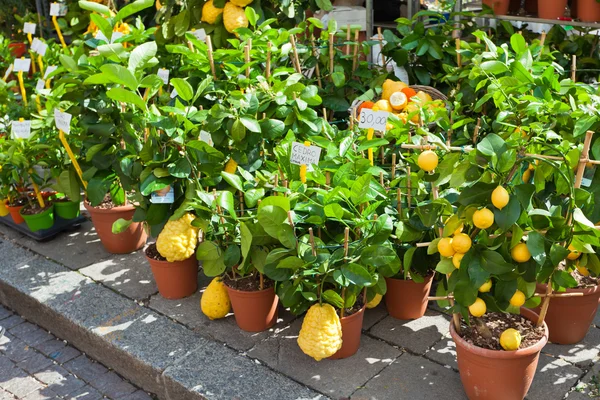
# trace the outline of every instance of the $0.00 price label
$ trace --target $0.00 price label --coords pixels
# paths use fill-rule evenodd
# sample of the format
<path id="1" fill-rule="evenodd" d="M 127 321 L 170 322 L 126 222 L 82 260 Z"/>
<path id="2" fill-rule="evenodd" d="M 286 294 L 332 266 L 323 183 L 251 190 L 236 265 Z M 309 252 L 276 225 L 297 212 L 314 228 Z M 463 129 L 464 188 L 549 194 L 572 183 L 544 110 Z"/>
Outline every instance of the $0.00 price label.
<path id="1" fill-rule="evenodd" d="M 370 109 L 362 109 L 359 119 L 359 128 L 371 128 L 377 131 L 385 132 L 386 128 L 387 120 L 390 112 L 382 111 L 374 111 Z"/>

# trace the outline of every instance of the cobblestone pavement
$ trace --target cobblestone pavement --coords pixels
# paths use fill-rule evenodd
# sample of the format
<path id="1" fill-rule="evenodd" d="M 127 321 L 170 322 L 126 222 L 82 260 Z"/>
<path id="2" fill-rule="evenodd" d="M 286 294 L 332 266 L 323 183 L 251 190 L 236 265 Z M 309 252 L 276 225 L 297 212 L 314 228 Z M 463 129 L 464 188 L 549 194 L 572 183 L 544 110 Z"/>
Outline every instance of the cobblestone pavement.
<path id="1" fill-rule="evenodd" d="M 0 325 L 6 328 L 7 332 L 0 342 L 0 400 L 16 399 L 33 400 L 59 399 L 76 400 L 116 399 L 123 400 L 153 400 L 152 396 L 134 386 L 116 374 L 79 351 L 41 328 L 25 320 L 4 307 L 0 306 Z"/>

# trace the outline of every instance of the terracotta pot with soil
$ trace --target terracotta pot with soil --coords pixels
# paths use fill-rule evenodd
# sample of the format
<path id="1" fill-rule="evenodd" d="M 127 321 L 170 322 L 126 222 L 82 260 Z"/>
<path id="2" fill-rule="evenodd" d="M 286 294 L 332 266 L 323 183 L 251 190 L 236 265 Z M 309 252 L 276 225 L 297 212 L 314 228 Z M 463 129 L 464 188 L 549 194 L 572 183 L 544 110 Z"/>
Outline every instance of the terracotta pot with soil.
<path id="1" fill-rule="evenodd" d="M 366 305 L 364 301 L 358 300 L 353 309 L 346 309 L 346 315 L 341 319 L 342 333 L 342 341 L 343 339 L 342 347 L 332 356 L 328 359 L 340 359 L 347 358 L 355 354 L 358 350 L 360 346 L 360 338 L 361 340 L 363 322 Z"/>
<path id="2" fill-rule="evenodd" d="M 576 0 L 577 8 L 577 16 L 581 21 L 586 22 L 595 22 L 600 21 L 600 3 L 597 2 L 597 0 Z"/>
<path id="3" fill-rule="evenodd" d="M 418 283 L 412 280 L 407 280 L 391 278 L 386 278 L 387 291 L 384 297 L 388 312 L 393 318 L 404 320 L 417 319 L 423 316 L 426 311 L 428 303 L 428 298 L 433 278 L 433 275 L 429 275 L 422 283 Z"/>
<path id="4" fill-rule="evenodd" d="M 113 223 L 119 219 L 131 220 L 135 211 L 135 206 L 128 204 L 121 206 L 116 206 L 110 202 L 105 202 L 97 207 L 93 207 L 86 201 L 84 201 L 84 206 L 91 216 L 92 222 L 105 249 L 109 252 L 115 254 L 121 254 L 130 253 L 143 247 L 148 239 L 142 223 L 132 223 L 125 231 L 118 234 L 113 234 L 112 229 Z"/>
<path id="5" fill-rule="evenodd" d="M 21 209 L 27 204 L 27 201 L 23 198 L 19 199 L 16 199 L 11 202 L 7 203 L 7 207 L 11 216 L 13 220 L 16 224 L 21 224 L 25 222 L 20 213 Z"/>
<path id="6" fill-rule="evenodd" d="M 32 232 L 36 232 L 40 230 L 49 229 L 54 225 L 54 207 L 53 203 L 46 203 L 44 208 L 36 203 L 24 206 L 20 211 L 20 215 L 25 221 L 28 227 Z"/>
<path id="7" fill-rule="evenodd" d="M 538 17 L 544 19 L 558 19 L 563 17 L 565 12 L 565 8 L 568 0 L 547 0 L 543 1 L 538 1 Z"/>
<path id="8" fill-rule="evenodd" d="M 510 0 L 483 0 L 483 4 L 484 4 L 493 9 L 495 15 L 505 15 L 508 13 L 510 2 Z"/>
<path id="9" fill-rule="evenodd" d="M 223 280 L 228 292 L 237 325 L 242 330 L 250 332 L 260 332 L 268 329 L 277 323 L 279 298 L 275 295 L 274 282 L 265 278 L 263 284 L 264 289 L 260 290 L 260 283 L 258 278 L 254 275 L 237 279 L 232 279 L 226 275 Z"/>
<path id="10" fill-rule="evenodd" d="M 529 390 L 535 374 L 540 353 L 548 340 L 548 328 L 546 324 L 540 327 L 536 327 L 538 315 L 529 309 L 521 308 L 521 315 L 515 315 L 495 313 L 486 314 L 472 323 L 470 327 L 462 325 L 460 336 L 456 331 L 453 323 L 450 324 L 450 332 L 456 345 L 458 366 L 464 389 L 469 399 L 494 400 L 523 399 Z M 512 351 L 504 351 L 499 344 L 499 337 L 503 331 L 509 328 L 518 329 L 523 339 L 518 350 Z"/>
<path id="11" fill-rule="evenodd" d="M 151 267 L 160 295 L 167 299 L 180 299 L 191 295 L 196 292 L 197 288 L 198 268 L 198 262 L 194 254 L 189 258 L 183 261 L 170 262 L 160 255 L 156 248 L 156 244 L 152 243 L 145 251 L 145 255 Z"/>

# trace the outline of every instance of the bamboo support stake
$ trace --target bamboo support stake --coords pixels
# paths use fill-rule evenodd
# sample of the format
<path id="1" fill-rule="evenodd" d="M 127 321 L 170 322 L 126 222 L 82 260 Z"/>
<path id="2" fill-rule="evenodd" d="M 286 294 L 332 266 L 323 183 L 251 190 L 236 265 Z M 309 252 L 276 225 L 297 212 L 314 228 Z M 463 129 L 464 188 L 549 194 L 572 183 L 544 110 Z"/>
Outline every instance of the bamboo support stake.
<path id="1" fill-rule="evenodd" d="M 346 43 L 344 55 L 349 55 L 350 53 L 350 47 L 349 43 L 351 38 L 351 31 L 350 24 L 348 24 L 346 28 Z"/>
<path id="2" fill-rule="evenodd" d="M 330 33 L 329 36 L 329 72 L 331 76 L 333 74 L 334 66 L 334 33 Z"/>
<path id="3" fill-rule="evenodd" d="M 244 46 L 244 52 L 246 67 L 246 78 L 249 78 L 250 76 L 250 64 L 249 66 L 250 60 L 250 50 L 249 45 L 245 45 L 247 46 Z"/>
<path id="4" fill-rule="evenodd" d="M 344 259 L 345 261 L 348 255 L 349 245 L 349 229 L 350 228 L 346 227 L 344 233 Z M 345 306 L 345 296 L 346 288 L 344 287 L 341 294 L 342 300 L 342 304 L 343 302 L 340 312 L 340 318 L 344 318 Z"/>
<path id="5" fill-rule="evenodd" d="M 394 152 L 392 155 L 392 161 L 391 174 L 390 181 L 392 181 L 395 179 L 396 165 L 396 155 Z"/>
<path id="6" fill-rule="evenodd" d="M 411 194 L 411 185 L 412 187 L 411 178 L 411 169 L 409 165 L 406 170 L 407 172 L 407 203 L 409 211 L 410 211 L 411 205 L 411 199 L 412 201 Z"/>
<path id="7" fill-rule="evenodd" d="M 545 293 L 534 293 L 532 297 L 548 298 L 546 297 L 555 298 L 578 297 L 583 297 L 584 294 L 580 292 L 573 292 L 571 293 L 553 293 L 549 295 Z M 428 301 L 442 301 L 447 300 L 454 299 L 454 295 L 448 295 L 446 296 L 428 296 Z"/>
<path id="8" fill-rule="evenodd" d="M 473 142 L 474 146 L 477 142 L 477 139 L 479 135 L 479 132 L 481 124 L 481 118 L 477 118 L 477 123 L 474 130 L 473 137 Z"/>
<path id="9" fill-rule="evenodd" d="M 380 184 L 382 187 L 386 187 L 384 185 L 384 172 L 382 171 L 380 171 Z"/>
<path id="10" fill-rule="evenodd" d="M 301 68 L 298 56 L 296 45 L 295 35 L 290 35 L 290 40 L 292 47 L 293 58 L 292 61 L 295 69 L 297 73 L 301 73 Z"/>
<path id="11" fill-rule="evenodd" d="M 331 175 L 330 171 L 326 171 L 326 186 L 329 187 L 330 187 L 331 181 Z"/>
<path id="12" fill-rule="evenodd" d="M 73 153 L 71 148 L 66 139 L 64 132 L 61 130 L 59 130 L 59 138 L 69 157 L 85 189 L 87 189 L 87 182 L 83 178 L 83 174 L 76 157 Z"/>
<path id="13" fill-rule="evenodd" d="M 55 29 L 57 33 L 59 39 L 63 48 L 63 49 L 67 49 L 67 45 L 66 44 L 61 30 L 57 20 L 57 16 L 52 16 L 52 22 Z M 40 25 L 40 29 L 41 31 L 41 27 Z"/>
<path id="14" fill-rule="evenodd" d="M 461 48 L 461 42 L 460 38 L 456 38 L 455 41 L 456 51 L 457 65 L 460 69 L 462 66 L 462 62 L 460 50 Z"/>
<path id="15" fill-rule="evenodd" d="M 576 65 L 577 61 L 577 56 L 573 54 L 572 59 L 571 76 L 571 80 L 574 82 L 576 82 L 576 73 L 577 67 Z"/>
<path id="16" fill-rule="evenodd" d="M 358 51 L 360 46 L 359 41 L 359 31 L 357 30 L 355 31 L 354 40 L 355 43 L 354 48 L 352 69 L 353 73 L 356 69 L 358 65 Z"/>
<path id="17" fill-rule="evenodd" d="M 244 214 L 244 197 L 243 192 L 239 191 L 238 190 L 238 195 L 240 206 L 240 216 L 243 216 Z"/>
<path id="18" fill-rule="evenodd" d="M 315 67 L 315 72 L 317 79 L 318 87 L 322 89 L 322 83 L 321 79 L 320 68 L 318 60 L 319 56 L 319 52 L 315 45 L 315 40 L 313 35 L 311 33 L 311 39 L 312 53 L 313 55 L 317 60 Z"/>
<path id="19" fill-rule="evenodd" d="M 400 216 L 402 211 L 401 196 L 401 189 L 399 188 L 398 187 L 396 191 L 397 201 L 397 212 Z"/>
<path id="20" fill-rule="evenodd" d="M 272 47 L 272 43 L 269 41 L 267 44 L 267 51 L 266 68 L 265 75 L 268 81 L 269 77 L 270 79 L 271 71 L 271 61 Z"/>
<path id="21" fill-rule="evenodd" d="M 212 75 L 214 80 L 217 80 L 217 78 L 214 60 L 212 43 L 211 36 L 207 34 L 206 38 L 206 42 L 208 49 L 207 48 L 207 53 L 211 69 Z"/>
<path id="22" fill-rule="evenodd" d="M 39 206 L 43 209 L 46 207 L 43 197 L 39 189 L 39 187 L 31 177 L 32 186 L 34 190 Z"/>
<path id="23" fill-rule="evenodd" d="M 386 62 L 385 57 L 383 54 L 383 46 L 384 48 L 383 42 L 383 38 L 381 26 L 377 28 L 378 35 L 378 39 L 380 48 L 380 52 L 382 64 L 385 68 Z"/>
<path id="24" fill-rule="evenodd" d="M 309 229 L 309 240 L 311 247 L 312 251 L 312 255 L 316 257 L 317 256 L 317 252 L 315 242 L 313 231 L 312 227 L 310 228 Z"/>

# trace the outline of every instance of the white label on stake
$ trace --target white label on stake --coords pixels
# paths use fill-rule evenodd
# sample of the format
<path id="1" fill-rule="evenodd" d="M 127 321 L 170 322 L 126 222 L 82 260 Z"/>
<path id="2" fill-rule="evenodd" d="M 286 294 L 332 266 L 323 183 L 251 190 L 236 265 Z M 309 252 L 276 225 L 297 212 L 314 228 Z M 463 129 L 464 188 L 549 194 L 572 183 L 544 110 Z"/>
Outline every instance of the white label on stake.
<path id="1" fill-rule="evenodd" d="M 203 41 L 206 39 L 206 33 L 204 29 L 197 29 L 191 32 L 198 40 Z"/>
<path id="2" fill-rule="evenodd" d="M 371 128 L 377 131 L 385 132 L 386 128 L 387 120 L 390 112 L 380 111 L 374 111 L 370 109 L 362 109 L 359 120 L 359 128 Z"/>
<path id="3" fill-rule="evenodd" d="M 109 41 L 107 37 L 99 30 L 98 30 L 95 35 L 95 39 L 105 41 L 103 42 L 109 43 Z"/>
<path id="4" fill-rule="evenodd" d="M 113 32 L 111 38 L 111 43 L 113 43 L 118 39 L 119 39 L 125 35 L 121 32 Z"/>
<path id="5" fill-rule="evenodd" d="M 48 66 L 44 74 L 44 79 L 48 79 L 48 76 L 58 68 L 57 66 Z"/>
<path id="6" fill-rule="evenodd" d="M 49 11 L 50 16 L 59 16 L 60 14 L 60 6 L 59 4 L 55 2 L 50 4 L 50 13 Z"/>
<path id="7" fill-rule="evenodd" d="M 169 204 L 174 203 L 174 189 L 169 186 L 159 191 L 153 192 L 151 195 L 151 203 L 156 204 Z"/>
<path id="8" fill-rule="evenodd" d="M 212 147 L 214 147 L 214 143 L 213 143 L 211 134 L 210 133 L 203 130 L 201 130 L 199 140 L 206 143 Z"/>
<path id="9" fill-rule="evenodd" d="M 3 80 L 7 81 L 8 77 L 12 71 L 13 69 L 13 64 L 10 64 L 7 69 L 3 78 Z"/>
<path id="10" fill-rule="evenodd" d="M 33 38 L 33 40 L 30 46 L 30 50 L 34 52 L 38 52 L 38 47 L 41 42 L 38 38 Z"/>
<path id="11" fill-rule="evenodd" d="M 12 121 L 11 126 L 12 124 L 12 130 L 11 130 L 13 138 L 17 138 L 28 139 L 31 135 L 31 120 L 26 120 L 24 121 Z"/>
<path id="12" fill-rule="evenodd" d="M 39 92 L 44 89 L 45 85 L 45 81 L 42 79 L 38 79 L 36 85 L 36 89 L 35 87 L 36 92 Z"/>
<path id="13" fill-rule="evenodd" d="M 307 146 L 302 143 L 294 142 L 292 144 L 292 150 L 290 162 L 297 165 L 303 165 L 318 164 L 321 152 L 321 148 L 317 146 Z"/>
<path id="14" fill-rule="evenodd" d="M 25 59 L 15 59 L 14 62 L 14 71 L 17 72 L 21 71 L 25 72 L 29 72 L 30 67 L 31 63 L 31 59 L 27 58 L 23 58 Z"/>
<path id="15" fill-rule="evenodd" d="M 174 98 L 178 95 L 177 91 L 174 87 L 169 97 L 173 99 Z"/>
<path id="16" fill-rule="evenodd" d="M 41 41 L 40 40 L 35 51 L 40 55 L 43 56 L 45 56 L 48 46 L 47 44 Z"/>
<path id="17" fill-rule="evenodd" d="M 56 108 L 54 112 L 55 124 L 57 128 L 57 129 L 62 130 L 64 133 L 69 134 L 70 132 L 70 124 L 72 116 L 73 115 L 63 112 L 62 112 L 57 109 Z"/>
<path id="18" fill-rule="evenodd" d="M 168 84 L 169 80 L 169 71 L 168 69 L 160 68 L 158 71 L 157 75 L 163 80 L 164 84 Z"/>
<path id="19" fill-rule="evenodd" d="M 26 34 L 35 34 L 36 28 L 36 24 L 34 23 L 30 23 L 26 22 L 25 24 L 24 22 L 23 32 Z"/>

